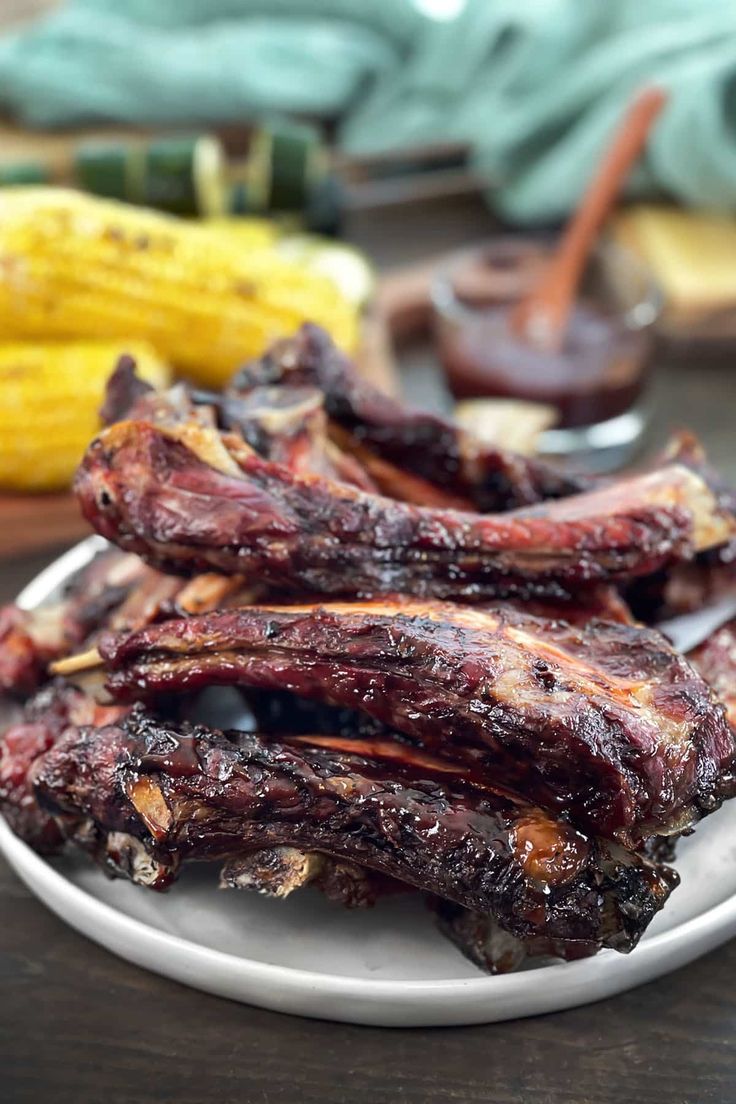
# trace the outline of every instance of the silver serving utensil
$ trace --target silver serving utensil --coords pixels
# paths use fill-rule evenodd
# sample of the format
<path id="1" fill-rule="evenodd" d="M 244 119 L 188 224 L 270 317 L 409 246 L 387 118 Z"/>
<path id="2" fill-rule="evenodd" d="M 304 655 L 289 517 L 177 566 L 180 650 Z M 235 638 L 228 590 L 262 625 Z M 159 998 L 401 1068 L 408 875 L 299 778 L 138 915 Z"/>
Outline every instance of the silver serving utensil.
<path id="1" fill-rule="evenodd" d="M 678 651 L 687 653 L 700 644 L 724 624 L 736 615 L 736 594 L 695 612 L 678 616 L 658 623 L 655 627 L 666 636 Z"/>

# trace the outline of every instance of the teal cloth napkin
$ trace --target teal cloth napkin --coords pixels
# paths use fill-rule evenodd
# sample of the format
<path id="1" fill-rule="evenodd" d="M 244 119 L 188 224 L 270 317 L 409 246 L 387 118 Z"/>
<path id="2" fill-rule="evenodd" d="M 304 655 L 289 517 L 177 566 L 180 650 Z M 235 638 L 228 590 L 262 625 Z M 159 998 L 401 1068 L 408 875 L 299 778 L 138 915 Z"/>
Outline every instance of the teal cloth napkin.
<path id="1" fill-rule="evenodd" d="M 169 123 L 226 120 L 290 111 L 341 119 L 337 138 L 348 152 L 374 152 L 442 139 L 469 141 L 475 167 L 487 181 L 490 200 L 509 219 L 526 224 L 559 218 L 574 205 L 626 101 L 642 83 L 656 81 L 669 88 L 671 97 L 629 187 L 633 195 L 669 194 L 689 204 L 725 209 L 736 208 L 736 4 L 731 0 L 390 0 L 108 0 L 72 0 L 58 11 L 0 41 L 0 104 L 29 126 L 56 126 L 92 120 Z"/>

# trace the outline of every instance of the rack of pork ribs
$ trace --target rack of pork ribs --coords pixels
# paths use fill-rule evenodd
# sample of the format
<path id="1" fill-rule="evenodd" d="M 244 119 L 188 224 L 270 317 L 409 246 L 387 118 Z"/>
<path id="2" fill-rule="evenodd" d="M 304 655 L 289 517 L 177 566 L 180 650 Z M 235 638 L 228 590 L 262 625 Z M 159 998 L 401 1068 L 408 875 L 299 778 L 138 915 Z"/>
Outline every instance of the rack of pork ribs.
<path id="1" fill-rule="evenodd" d="M 110 380 L 102 415 L 105 427 L 90 445 L 77 473 L 76 492 L 86 519 L 110 544 L 70 584 L 61 599 L 31 612 L 11 607 L 0 613 L 0 688 L 21 703 L 0 744 L 0 806 L 13 829 L 40 852 L 79 847 L 107 872 L 158 891 L 171 887 L 185 863 L 219 863 L 221 886 L 283 896 L 309 883 L 346 906 L 364 906 L 389 892 L 422 892 L 445 932 L 484 970 L 509 970 L 532 954 L 574 959 L 606 949 L 631 950 L 677 884 L 672 842 L 733 794 L 736 628 L 727 624 L 685 658 L 646 619 L 681 612 L 734 588 L 735 498 L 710 469 L 696 441 L 684 434 L 649 469 L 611 481 L 575 476 L 482 442 L 442 417 L 417 412 L 373 389 L 317 328 L 308 326 L 238 374 L 222 395 L 200 392 L 181 384 L 160 395 L 137 378 L 133 361 L 123 357 Z M 227 699 L 250 718 L 249 731 L 221 731 L 214 725 Z"/>

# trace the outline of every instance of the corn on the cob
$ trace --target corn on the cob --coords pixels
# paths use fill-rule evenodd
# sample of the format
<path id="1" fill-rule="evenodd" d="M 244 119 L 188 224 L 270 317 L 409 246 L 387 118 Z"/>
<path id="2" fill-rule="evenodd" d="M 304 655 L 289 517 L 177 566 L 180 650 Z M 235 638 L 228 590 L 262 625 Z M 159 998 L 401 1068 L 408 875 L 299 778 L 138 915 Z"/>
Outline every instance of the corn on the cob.
<path id="1" fill-rule="evenodd" d="M 227 242 L 237 245 L 244 250 L 265 249 L 273 247 L 281 235 L 279 224 L 271 218 L 253 216 L 232 216 L 226 215 L 209 218 L 203 223 L 204 227 L 211 231 L 215 231 Z"/>
<path id="2" fill-rule="evenodd" d="M 327 276 L 335 281 L 350 301 L 360 308 L 368 303 L 375 290 L 375 273 L 363 254 L 356 249 L 343 243 L 334 242 L 309 234 L 287 234 L 278 239 L 274 246 L 280 256 L 299 264 L 314 272 Z"/>
<path id="3" fill-rule="evenodd" d="M 0 487 L 16 491 L 47 491 L 60 489 L 69 485 L 78 462 L 99 425 L 98 411 L 103 397 L 105 383 L 121 353 L 128 352 L 136 358 L 139 373 L 157 387 L 165 386 L 170 376 L 168 369 L 149 346 L 141 343 L 99 341 L 95 342 L 21 343 L 0 343 Z"/>
<path id="4" fill-rule="evenodd" d="M 246 249 L 217 230 L 153 212 L 58 189 L 28 188 L 0 191 L 0 333 L 15 337 L 126 337 L 148 341 L 168 361 L 194 380 L 212 386 L 223 384 L 236 367 L 308 318 L 326 327 L 342 347 L 351 348 L 356 341 L 357 313 L 332 280 L 279 257 L 272 248 Z"/>
<path id="5" fill-rule="evenodd" d="M 281 258 L 311 272 L 324 276 L 336 283 L 345 298 L 359 309 L 366 305 L 374 291 L 375 281 L 374 271 L 365 256 L 355 247 L 313 234 L 297 232 L 271 219 L 253 216 L 222 216 L 208 219 L 204 225 L 210 230 L 216 231 L 221 239 L 249 250 L 271 249 Z"/>

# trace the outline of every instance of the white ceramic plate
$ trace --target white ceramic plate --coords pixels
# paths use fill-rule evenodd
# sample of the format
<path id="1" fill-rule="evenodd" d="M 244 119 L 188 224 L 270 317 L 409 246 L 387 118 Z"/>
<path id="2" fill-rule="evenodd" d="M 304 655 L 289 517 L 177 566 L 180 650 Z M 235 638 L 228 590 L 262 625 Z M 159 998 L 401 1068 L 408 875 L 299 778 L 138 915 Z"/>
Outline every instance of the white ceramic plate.
<path id="1" fill-rule="evenodd" d="M 205 867 L 188 871 L 169 895 L 159 895 L 123 882 L 111 882 L 81 857 L 46 862 L 16 838 L 0 819 L 0 849 L 23 881 L 48 906 L 77 930 L 133 963 L 202 990 L 278 1011 L 359 1023 L 392 1026 L 451 1025 L 488 1022 L 568 1008 L 618 993 L 681 966 L 736 934 L 736 800 L 709 819 L 681 847 L 678 865 L 683 881 L 635 951 L 626 957 L 610 951 L 577 963 L 549 965 L 501 977 L 484 977 L 438 934 L 419 897 L 388 899 L 371 911 L 347 911 L 324 900 L 318 893 L 304 889 L 281 903 L 246 893 L 216 891 L 216 873 Z M 28 608 L 48 598 L 100 545 L 95 538 L 76 547 L 38 576 L 20 596 Z"/>

